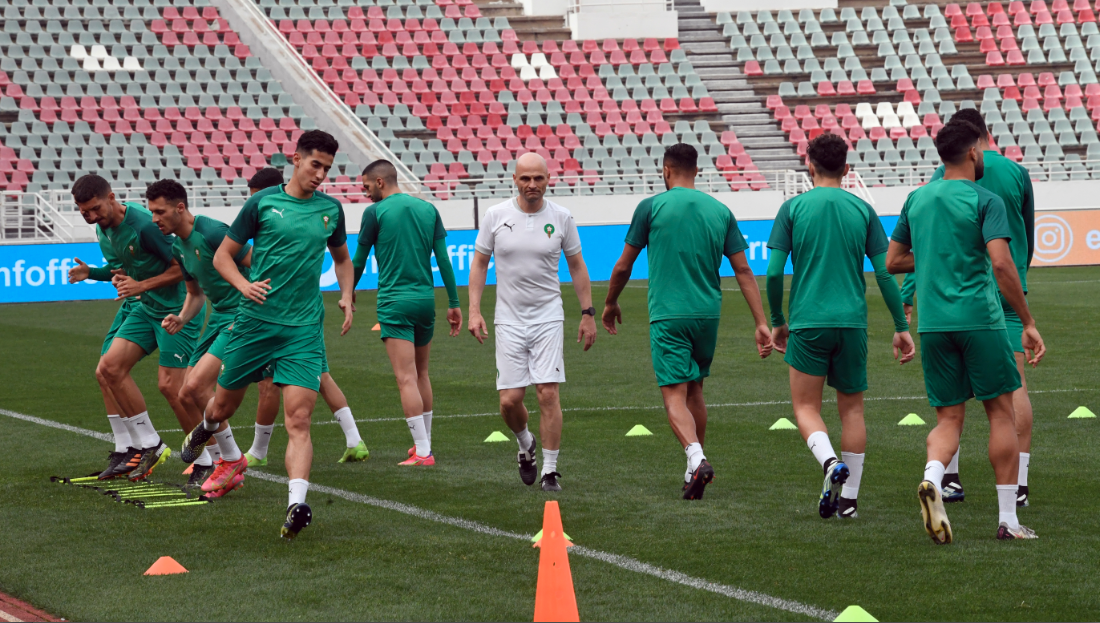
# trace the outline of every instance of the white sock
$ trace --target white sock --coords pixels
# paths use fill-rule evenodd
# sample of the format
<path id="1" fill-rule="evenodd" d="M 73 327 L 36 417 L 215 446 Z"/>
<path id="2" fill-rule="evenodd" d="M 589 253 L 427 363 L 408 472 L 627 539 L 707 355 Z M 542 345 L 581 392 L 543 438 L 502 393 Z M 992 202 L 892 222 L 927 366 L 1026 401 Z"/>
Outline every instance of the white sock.
<path id="1" fill-rule="evenodd" d="M 697 442 L 688 445 L 685 449 L 688 462 L 688 470 L 691 474 L 697 469 L 702 461 L 705 460 L 701 444 Z"/>
<path id="2" fill-rule="evenodd" d="M 265 458 L 268 450 L 274 425 L 265 425 L 255 424 L 255 430 L 254 437 L 251 448 L 247 453 L 254 457 L 261 460 Z"/>
<path id="3" fill-rule="evenodd" d="M 133 427 L 131 430 L 137 433 L 138 437 L 136 441 L 131 434 L 132 442 L 136 442 L 133 447 L 139 447 L 143 449 L 155 448 L 160 443 L 160 437 L 150 419 L 147 411 L 145 411 L 129 419 Z"/>
<path id="4" fill-rule="evenodd" d="M 201 466 L 210 466 L 214 463 L 207 448 L 204 448 L 198 459 L 196 459 L 195 464 Z"/>
<path id="5" fill-rule="evenodd" d="M 422 457 L 428 457 L 431 452 L 431 444 L 424 423 L 424 417 L 421 415 L 405 419 L 415 444 L 415 455 Z"/>
<path id="6" fill-rule="evenodd" d="M 689 467 L 686 469 L 684 479 L 686 483 L 691 481 L 692 471 L 690 468 L 690 459 L 688 462 Z"/>
<path id="7" fill-rule="evenodd" d="M 206 415 L 204 412 L 204 416 L 202 424 L 205 430 L 211 432 L 216 431 L 219 427 L 220 423 L 210 421 L 206 419 Z"/>
<path id="8" fill-rule="evenodd" d="M 1014 530 L 1019 528 L 1016 503 L 1017 498 L 1016 493 L 1017 489 L 1017 485 L 996 485 L 998 499 L 999 513 L 999 522 L 1008 524 L 1009 528 Z"/>
<path id="9" fill-rule="evenodd" d="M 526 424 L 522 431 L 514 434 L 517 440 L 520 452 L 526 452 L 530 449 L 533 440 L 533 436 L 529 431 Z"/>
<path id="10" fill-rule="evenodd" d="M 129 447 L 140 448 L 140 434 L 135 430 L 133 418 L 124 418 L 120 416 L 121 421 L 125 427 L 129 436 L 130 442 Z"/>
<path id="11" fill-rule="evenodd" d="M 305 502 L 309 485 L 308 481 L 301 479 L 293 479 L 288 482 L 289 490 L 289 498 L 288 507 L 296 504 L 300 504 Z"/>
<path id="12" fill-rule="evenodd" d="M 945 471 L 944 465 L 939 461 L 932 460 L 927 463 L 924 472 L 924 480 L 927 480 L 933 483 L 938 491 L 942 493 L 941 485 Z"/>
<path id="13" fill-rule="evenodd" d="M 1027 486 L 1028 471 L 1030 458 L 1030 453 L 1020 452 L 1019 467 L 1018 486 Z"/>
<path id="14" fill-rule="evenodd" d="M 961 449 L 961 445 L 960 447 L 953 456 L 951 460 L 947 466 L 945 472 L 948 474 L 958 474 L 959 472 L 958 462 Z"/>
<path id="15" fill-rule="evenodd" d="M 430 410 L 423 413 L 422 416 L 424 419 L 425 426 L 428 435 L 429 441 L 431 440 L 432 430 L 432 425 L 433 411 Z"/>
<path id="16" fill-rule="evenodd" d="M 827 433 L 823 431 L 819 431 L 810 435 L 806 441 L 807 446 L 824 469 L 828 459 L 836 459 L 836 455 L 834 451 Z"/>
<path id="17" fill-rule="evenodd" d="M 851 453 L 842 451 L 842 458 L 844 463 L 848 466 L 850 474 L 848 479 L 842 488 L 841 496 L 853 500 L 857 499 L 859 489 L 864 465 L 865 453 Z"/>
<path id="18" fill-rule="evenodd" d="M 131 440 L 128 428 L 119 415 L 108 415 L 108 419 L 114 436 L 115 452 L 125 452 L 131 445 Z"/>
<path id="19" fill-rule="evenodd" d="M 556 466 L 558 457 L 560 450 L 550 450 L 543 448 L 542 451 L 543 463 L 542 474 L 544 475 L 552 472 L 556 472 Z"/>
<path id="20" fill-rule="evenodd" d="M 334 417 L 340 426 L 344 433 L 346 438 L 346 444 L 348 448 L 354 448 L 362 441 L 353 416 L 350 407 L 344 407 L 334 412 Z"/>
<path id="21" fill-rule="evenodd" d="M 209 453 L 213 461 L 217 461 L 221 459 L 222 455 L 219 447 L 216 440 L 212 438 L 211 443 L 209 441 L 206 449 Z"/>
<path id="22" fill-rule="evenodd" d="M 221 432 L 215 432 L 213 436 L 217 441 L 222 454 L 222 459 L 227 462 L 233 462 L 242 459 L 242 454 L 233 437 L 231 427 L 227 424 L 226 429 Z"/>

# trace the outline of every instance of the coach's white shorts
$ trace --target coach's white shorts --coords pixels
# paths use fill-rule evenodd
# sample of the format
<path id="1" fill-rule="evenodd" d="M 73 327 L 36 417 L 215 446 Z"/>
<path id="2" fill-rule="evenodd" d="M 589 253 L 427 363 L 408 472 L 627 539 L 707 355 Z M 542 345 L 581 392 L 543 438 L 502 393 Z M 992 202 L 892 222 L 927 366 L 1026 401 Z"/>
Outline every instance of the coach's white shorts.
<path id="1" fill-rule="evenodd" d="M 511 325 L 495 325 L 497 376 L 497 390 L 523 388 L 533 384 L 565 383 L 563 348 L 564 344 L 563 321 L 545 323 L 527 326 Z"/>

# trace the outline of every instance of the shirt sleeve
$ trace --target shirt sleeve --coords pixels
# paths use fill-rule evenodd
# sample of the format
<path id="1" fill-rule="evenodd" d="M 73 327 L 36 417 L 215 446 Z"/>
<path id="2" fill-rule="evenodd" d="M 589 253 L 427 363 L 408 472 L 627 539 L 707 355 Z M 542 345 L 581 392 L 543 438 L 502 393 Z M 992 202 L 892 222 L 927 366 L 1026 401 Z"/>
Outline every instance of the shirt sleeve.
<path id="1" fill-rule="evenodd" d="M 346 244 L 347 238 L 346 217 L 342 205 L 339 201 L 333 200 L 338 209 L 337 222 L 333 232 L 330 236 L 327 242 L 327 246 L 332 247 L 339 247 Z"/>
<path id="2" fill-rule="evenodd" d="M 770 248 L 789 254 L 793 246 L 792 233 L 792 222 L 790 216 L 790 206 L 791 200 L 783 203 L 774 221 L 767 246 Z"/>
<path id="3" fill-rule="evenodd" d="M 998 196 L 991 193 L 980 198 L 982 202 L 979 211 L 982 221 L 982 234 L 986 243 L 994 239 L 1003 239 L 1010 240 L 1011 236 L 1004 201 Z"/>
<path id="4" fill-rule="evenodd" d="M 909 202 L 908 198 L 902 211 L 891 237 L 892 240 L 904 245 L 911 246 L 911 234 L 908 220 Z"/>
<path id="5" fill-rule="evenodd" d="M 1027 257 L 1027 265 L 1029 268 L 1033 260 L 1034 250 L 1034 233 L 1035 213 L 1033 184 L 1025 168 L 1023 178 L 1024 189 L 1023 206 L 1023 214 L 1024 218 L 1028 252 Z"/>
<path id="6" fill-rule="evenodd" d="M 944 178 L 945 167 L 941 164 L 934 172 L 930 180 L 931 181 L 936 181 Z"/>
<path id="7" fill-rule="evenodd" d="M 172 239 L 162 233 L 156 225 L 150 221 L 143 225 L 140 231 L 139 236 L 141 247 L 147 252 L 151 253 L 166 264 L 170 264 L 174 258 L 172 250 L 173 243 Z"/>
<path id="8" fill-rule="evenodd" d="M 231 239 L 239 244 L 244 245 L 248 240 L 253 239 L 258 231 L 259 223 L 259 200 L 254 197 L 247 200 L 231 226 L 227 235 Z"/>
<path id="9" fill-rule="evenodd" d="M 573 217 L 570 214 L 564 222 L 562 244 L 563 252 L 568 258 L 581 252 L 581 242 L 577 226 Z"/>
<path id="10" fill-rule="evenodd" d="M 748 244 L 739 229 L 736 219 L 730 210 L 730 219 L 726 234 L 724 245 L 723 255 L 729 257 L 745 250 L 748 248 Z"/>
<path id="11" fill-rule="evenodd" d="M 441 216 L 438 211 L 438 209 L 435 209 L 435 225 L 434 240 L 445 239 L 447 236 L 447 231 L 443 224 Z"/>
<path id="12" fill-rule="evenodd" d="M 378 229 L 377 210 L 375 205 L 371 205 L 363 212 L 360 229 L 358 236 L 358 245 L 364 247 L 369 248 L 375 245 L 377 241 Z"/>
<path id="13" fill-rule="evenodd" d="M 475 250 L 487 256 L 492 256 L 495 249 L 495 221 L 494 212 L 487 212 L 481 222 L 475 241 Z"/>
<path id="14" fill-rule="evenodd" d="M 867 208 L 869 215 L 869 219 L 866 244 L 866 256 L 871 257 L 887 252 L 889 246 L 889 242 L 886 236 L 884 228 L 876 212 L 868 204 Z"/>
<path id="15" fill-rule="evenodd" d="M 652 198 L 647 198 L 638 205 L 633 215 L 632 220 L 625 239 L 625 243 L 638 248 L 645 248 L 648 244 L 648 240 L 650 224 Z"/>

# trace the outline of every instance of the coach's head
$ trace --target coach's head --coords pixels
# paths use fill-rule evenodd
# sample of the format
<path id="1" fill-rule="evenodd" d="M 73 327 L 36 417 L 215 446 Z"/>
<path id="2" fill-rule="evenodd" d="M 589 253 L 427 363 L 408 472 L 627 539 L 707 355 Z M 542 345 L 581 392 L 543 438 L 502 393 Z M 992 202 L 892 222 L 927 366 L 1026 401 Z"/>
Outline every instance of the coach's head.
<path id="1" fill-rule="evenodd" d="M 698 173 L 698 153 L 693 146 L 683 143 L 679 143 L 668 147 L 665 151 L 663 161 L 663 174 L 666 190 L 675 187 L 681 187 L 694 188 L 694 180 Z"/>
<path id="2" fill-rule="evenodd" d="M 548 186 L 549 176 L 547 164 L 544 158 L 535 152 L 529 152 L 522 155 L 517 159 L 513 178 L 519 198 L 529 208 L 540 207 L 542 199 Z"/>

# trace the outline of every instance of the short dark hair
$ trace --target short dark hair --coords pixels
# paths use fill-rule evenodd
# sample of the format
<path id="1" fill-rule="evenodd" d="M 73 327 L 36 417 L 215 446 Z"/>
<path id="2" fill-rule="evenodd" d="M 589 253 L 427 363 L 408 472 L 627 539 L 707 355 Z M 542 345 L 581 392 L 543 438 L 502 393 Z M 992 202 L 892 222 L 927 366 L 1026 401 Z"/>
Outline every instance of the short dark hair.
<path id="1" fill-rule="evenodd" d="M 186 191 L 182 185 L 175 180 L 169 179 L 163 179 L 154 182 L 148 186 L 145 195 L 146 202 L 150 202 L 162 198 L 169 203 L 174 205 L 182 202 L 186 207 L 188 204 Z"/>
<path id="2" fill-rule="evenodd" d="M 936 148 L 941 160 L 946 164 L 957 164 L 968 151 L 972 147 L 978 142 L 981 134 L 978 128 L 968 121 L 953 118 L 949 123 L 939 130 L 935 140 Z"/>
<path id="3" fill-rule="evenodd" d="M 385 159 L 379 159 L 367 165 L 361 174 L 369 178 L 381 178 L 388 184 L 397 184 L 397 171 L 393 163 Z"/>
<path id="4" fill-rule="evenodd" d="M 698 156 L 697 150 L 693 146 L 683 143 L 677 143 L 666 148 L 664 155 L 663 162 L 672 168 L 684 171 L 689 171 L 697 168 Z"/>
<path id="5" fill-rule="evenodd" d="M 817 171 L 829 177 L 836 178 L 842 175 L 847 161 L 848 145 L 838 134 L 824 133 L 809 142 L 807 149 L 807 157 L 814 165 Z"/>
<path id="6" fill-rule="evenodd" d="M 307 156 L 314 151 L 319 151 L 330 155 L 335 156 L 339 148 L 338 142 L 332 135 L 320 130 L 311 130 L 303 133 L 299 138 L 297 142 L 296 149 L 297 153 Z"/>
<path id="7" fill-rule="evenodd" d="M 965 121 L 975 126 L 979 131 L 981 139 L 985 139 L 989 136 L 985 120 L 981 113 L 977 109 L 968 108 L 960 110 L 952 115 L 951 121 Z"/>
<path id="8" fill-rule="evenodd" d="M 77 179 L 72 188 L 71 192 L 76 203 L 84 203 L 93 199 L 105 197 L 111 192 L 111 187 L 108 181 L 102 177 L 96 174 L 88 174 Z"/>
<path id="9" fill-rule="evenodd" d="M 248 182 L 248 188 L 259 191 L 274 186 L 283 184 L 284 180 L 281 170 L 271 167 L 266 167 L 255 173 Z"/>

